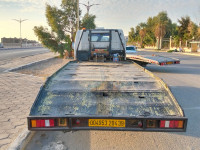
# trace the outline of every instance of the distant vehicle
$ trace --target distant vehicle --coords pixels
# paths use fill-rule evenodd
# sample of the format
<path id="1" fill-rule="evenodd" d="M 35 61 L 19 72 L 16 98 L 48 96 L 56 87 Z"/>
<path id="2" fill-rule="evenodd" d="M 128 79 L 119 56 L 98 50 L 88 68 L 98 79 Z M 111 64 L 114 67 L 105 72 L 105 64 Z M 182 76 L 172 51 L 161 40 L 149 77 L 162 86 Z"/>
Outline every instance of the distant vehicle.
<path id="1" fill-rule="evenodd" d="M 126 53 L 136 53 L 137 51 L 137 50 L 136 46 L 126 46 Z"/>

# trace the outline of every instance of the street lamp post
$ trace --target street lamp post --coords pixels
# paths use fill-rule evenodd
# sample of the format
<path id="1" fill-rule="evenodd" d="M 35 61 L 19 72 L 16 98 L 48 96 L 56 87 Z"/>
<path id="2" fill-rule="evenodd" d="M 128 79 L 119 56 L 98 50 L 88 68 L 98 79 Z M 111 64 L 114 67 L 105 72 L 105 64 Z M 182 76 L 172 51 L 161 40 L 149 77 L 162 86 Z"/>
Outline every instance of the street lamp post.
<path id="1" fill-rule="evenodd" d="M 22 19 L 16 20 L 18 19 L 12 19 L 20 23 L 20 44 L 22 48 L 22 40 L 21 27 L 21 23 L 29 19 L 20 20 Z"/>
<path id="2" fill-rule="evenodd" d="M 79 29 L 79 0 L 77 0 L 77 32 Z"/>
<path id="3" fill-rule="evenodd" d="M 89 14 L 89 11 L 92 6 L 97 5 L 101 5 L 99 4 L 91 4 L 90 6 L 89 2 L 89 0 L 87 5 L 82 3 L 79 3 L 83 5 L 87 8 L 87 14 Z"/>

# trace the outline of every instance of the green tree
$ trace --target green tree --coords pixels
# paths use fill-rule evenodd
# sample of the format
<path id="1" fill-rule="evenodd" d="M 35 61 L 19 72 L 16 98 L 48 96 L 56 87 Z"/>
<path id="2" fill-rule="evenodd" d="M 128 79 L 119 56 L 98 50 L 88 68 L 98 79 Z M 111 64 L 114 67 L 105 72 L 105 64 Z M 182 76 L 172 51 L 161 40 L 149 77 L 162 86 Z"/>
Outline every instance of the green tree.
<path id="1" fill-rule="evenodd" d="M 178 19 L 178 24 L 179 22 L 180 26 L 178 26 L 178 35 L 181 41 L 185 41 L 185 40 L 189 39 L 190 33 L 188 29 L 189 25 L 191 21 L 189 16 L 185 16 L 187 17 L 181 17 L 181 19 Z"/>
<path id="2" fill-rule="evenodd" d="M 162 41 L 166 34 L 167 33 L 169 33 L 171 23 L 171 21 L 168 17 L 167 12 L 164 11 L 160 12 L 155 18 L 154 16 L 155 23 L 156 21 L 154 31 L 155 36 L 158 40 L 158 49 L 161 49 L 162 47 Z M 171 34 L 167 34 L 169 35 Z"/>
<path id="3" fill-rule="evenodd" d="M 61 7 L 59 10 L 56 6 L 51 6 L 48 4 L 46 4 L 46 14 L 47 22 L 50 28 L 50 32 L 47 28 L 40 26 L 36 26 L 34 27 L 34 31 L 39 40 L 43 45 L 51 50 L 51 51 L 59 53 L 62 58 L 64 54 L 64 50 L 67 50 L 69 53 L 72 49 L 72 42 L 74 41 L 74 37 L 76 30 L 76 19 L 77 5 L 76 1 L 72 0 L 62 0 Z"/>
<path id="4" fill-rule="evenodd" d="M 96 16 L 94 15 L 93 15 L 86 13 L 83 18 L 81 22 L 81 28 L 91 29 L 95 29 L 96 28 L 95 21 Z"/>
<path id="5" fill-rule="evenodd" d="M 139 34 L 141 29 L 140 25 L 137 25 L 135 28 L 135 38 L 134 36 L 135 42 L 139 43 L 140 41 L 140 34 Z"/>
<path id="6" fill-rule="evenodd" d="M 138 24 L 135 28 L 131 27 L 133 28 L 130 28 L 130 31 L 128 37 L 128 42 L 131 44 L 138 45 L 136 44 L 140 43 L 141 38 L 140 37 L 140 33 L 139 35 L 141 28 Z"/>
<path id="7" fill-rule="evenodd" d="M 146 27 L 146 35 L 144 39 L 144 41 L 145 45 L 154 46 L 156 42 L 156 39 L 154 33 L 155 20 L 151 17 L 150 16 L 147 20 Z"/>
<path id="8" fill-rule="evenodd" d="M 171 30 L 170 36 L 172 36 L 173 41 L 172 46 L 176 46 L 176 48 L 179 44 L 179 40 L 178 31 L 178 25 L 175 23 L 171 24 L 171 26 L 170 30 Z"/>
<path id="9" fill-rule="evenodd" d="M 133 27 L 129 29 L 131 30 L 130 31 L 128 35 L 128 42 L 133 43 L 135 40 L 135 31 Z"/>
<path id="10" fill-rule="evenodd" d="M 146 35 L 146 23 L 141 23 L 139 24 L 140 28 L 139 34 L 140 36 L 140 44 L 143 49 L 144 47 L 144 39 Z"/>
<path id="11" fill-rule="evenodd" d="M 131 28 L 129 34 L 129 42 L 140 42 L 141 46 L 149 45 L 154 46 L 157 42 L 157 46 L 160 50 L 163 46 L 168 46 L 169 44 L 170 43 L 162 40 L 165 38 L 169 39 L 171 35 L 172 37 L 174 45 L 174 46 L 178 46 L 180 41 L 187 43 L 184 41 L 193 39 L 200 39 L 200 27 L 198 27 L 195 23 L 190 20 L 190 17 L 181 17 L 181 19 L 178 19 L 179 26 L 177 23 L 172 23 L 171 19 L 168 16 L 166 11 L 163 11 L 158 13 L 159 14 L 153 17 L 149 17 L 146 22 L 138 24 L 135 28 Z"/>
<path id="12" fill-rule="evenodd" d="M 188 26 L 189 36 L 190 40 L 192 38 L 197 39 L 198 37 L 198 26 L 193 22 L 191 20 Z"/>

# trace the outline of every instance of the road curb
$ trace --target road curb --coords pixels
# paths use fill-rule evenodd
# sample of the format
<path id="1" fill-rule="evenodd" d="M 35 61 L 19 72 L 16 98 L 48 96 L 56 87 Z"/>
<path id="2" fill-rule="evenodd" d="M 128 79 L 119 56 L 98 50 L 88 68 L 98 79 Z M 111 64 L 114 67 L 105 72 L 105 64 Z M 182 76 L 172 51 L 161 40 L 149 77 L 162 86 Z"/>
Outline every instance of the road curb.
<path id="1" fill-rule="evenodd" d="M 33 65 L 35 65 L 39 63 L 45 62 L 55 58 L 56 57 L 50 57 L 52 58 L 45 59 L 38 61 L 34 62 L 24 65 L 14 68 L 9 69 L 4 71 L 5 72 L 11 72 L 16 71 L 22 69 L 24 69 Z"/>
<path id="2" fill-rule="evenodd" d="M 26 129 L 22 132 L 20 133 L 22 134 L 18 135 L 18 136 L 11 144 L 8 149 L 9 150 L 21 150 L 25 149 L 26 146 L 35 134 L 35 133 L 34 131 L 30 131 Z"/>
<path id="3" fill-rule="evenodd" d="M 193 56 L 200 56 L 200 54 L 188 53 L 180 53 L 180 54 Z"/>

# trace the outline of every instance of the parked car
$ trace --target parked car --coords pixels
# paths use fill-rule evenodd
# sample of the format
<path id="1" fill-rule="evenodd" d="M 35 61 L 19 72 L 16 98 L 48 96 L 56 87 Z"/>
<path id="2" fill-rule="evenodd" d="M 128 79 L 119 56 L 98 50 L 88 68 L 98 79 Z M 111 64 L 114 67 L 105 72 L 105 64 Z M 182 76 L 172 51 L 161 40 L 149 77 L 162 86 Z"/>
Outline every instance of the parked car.
<path id="1" fill-rule="evenodd" d="M 126 46 L 126 53 L 136 53 L 137 51 L 137 50 L 136 46 Z"/>

